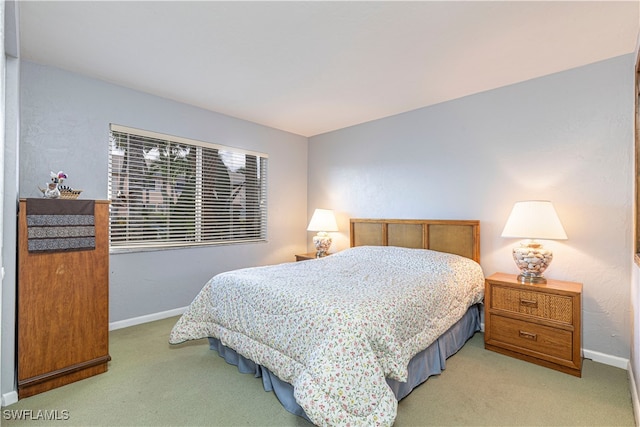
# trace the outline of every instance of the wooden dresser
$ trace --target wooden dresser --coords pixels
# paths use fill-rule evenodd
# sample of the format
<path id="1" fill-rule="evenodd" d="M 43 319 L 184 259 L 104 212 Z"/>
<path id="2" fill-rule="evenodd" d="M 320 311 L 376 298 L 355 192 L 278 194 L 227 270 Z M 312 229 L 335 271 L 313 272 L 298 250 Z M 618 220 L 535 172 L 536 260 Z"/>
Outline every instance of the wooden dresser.
<path id="1" fill-rule="evenodd" d="M 581 339 L 581 308 L 582 284 L 573 282 L 550 280 L 545 284 L 523 284 L 517 281 L 516 276 L 503 273 L 497 273 L 487 278 L 485 283 L 485 348 L 491 350 L 580 377 L 582 362 Z"/>
<path id="2" fill-rule="evenodd" d="M 27 211 L 27 200 L 21 198 L 19 211 L 18 286 L 18 356 L 18 396 L 23 398 L 101 373 L 105 372 L 110 358 L 108 348 L 108 330 L 109 250 L 108 235 L 109 201 L 95 201 L 94 210 L 95 236 L 95 248 L 88 250 L 75 250 L 59 252 L 36 252 L 28 250 Z M 54 205 L 59 200 L 49 200 Z"/>

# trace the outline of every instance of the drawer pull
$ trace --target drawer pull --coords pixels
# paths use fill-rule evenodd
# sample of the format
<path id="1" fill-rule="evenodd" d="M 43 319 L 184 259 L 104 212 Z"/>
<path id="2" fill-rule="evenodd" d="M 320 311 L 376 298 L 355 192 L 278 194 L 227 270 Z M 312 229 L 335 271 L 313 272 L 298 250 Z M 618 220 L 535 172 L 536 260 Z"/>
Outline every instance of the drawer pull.
<path id="1" fill-rule="evenodd" d="M 520 302 L 521 305 L 527 307 L 533 308 L 537 308 L 538 304 L 538 302 L 534 300 L 531 300 L 521 299 Z"/>
<path id="2" fill-rule="evenodd" d="M 535 341 L 537 340 L 537 334 L 533 333 L 527 332 L 520 330 L 519 332 L 519 336 L 522 338 L 529 339 Z"/>

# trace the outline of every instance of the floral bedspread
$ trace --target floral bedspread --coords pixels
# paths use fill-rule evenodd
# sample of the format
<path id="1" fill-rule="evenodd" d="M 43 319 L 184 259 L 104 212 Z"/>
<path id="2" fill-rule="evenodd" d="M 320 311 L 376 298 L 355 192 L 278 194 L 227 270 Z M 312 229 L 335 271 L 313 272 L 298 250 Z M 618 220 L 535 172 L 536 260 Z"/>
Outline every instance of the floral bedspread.
<path id="1" fill-rule="evenodd" d="M 206 337 L 215 337 L 244 356 L 266 367 L 283 380 L 293 385 L 295 398 L 316 425 L 392 425 L 396 416 L 397 402 L 384 377 L 406 382 L 408 361 L 416 354 L 428 346 L 458 320 L 471 305 L 482 300 L 484 288 L 484 275 L 478 263 L 462 257 L 430 250 L 365 246 L 351 248 L 322 259 L 237 270 L 216 275 L 204 287 L 171 331 L 169 342 L 173 344 Z"/>

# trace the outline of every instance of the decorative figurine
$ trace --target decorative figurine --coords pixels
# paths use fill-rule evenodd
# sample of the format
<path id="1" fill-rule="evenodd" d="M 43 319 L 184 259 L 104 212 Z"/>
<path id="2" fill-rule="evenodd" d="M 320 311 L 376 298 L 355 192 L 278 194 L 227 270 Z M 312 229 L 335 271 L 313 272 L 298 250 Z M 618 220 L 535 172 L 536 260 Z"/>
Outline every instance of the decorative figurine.
<path id="1" fill-rule="evenodd" d="M 61 194 L 58 187 L 64 180 L 69 177 L 62 171 L 57 172 L 59 173 L 50 172 L 51 182 L 44 185 L 47 188 L 43 189 L 39 188 L 43 194 L 45 198 L 59 198 Z"/>

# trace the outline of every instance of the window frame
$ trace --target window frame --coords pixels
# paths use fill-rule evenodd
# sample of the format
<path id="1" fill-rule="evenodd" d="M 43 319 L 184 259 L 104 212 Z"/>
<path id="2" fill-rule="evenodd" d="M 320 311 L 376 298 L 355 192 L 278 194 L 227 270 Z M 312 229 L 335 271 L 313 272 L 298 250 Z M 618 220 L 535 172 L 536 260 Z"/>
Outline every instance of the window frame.
<path id="1" fill-rule="evenodd" d="M 109 131 L 108 197 L 110 201 L 109 226 L 109 245 L 111 253 L 164 250 L 209 246 L 267 242 L 268 174 L 268 155 L 261 152 L 134 128 L 111 123 Z M 188 171 L 193 182 L 191 187 L 193 200 L 174 205 L 163 193 L 160 205 L 169 210 L 173 207 L 188 208 L 185 215 L 193 222 L 189 230 L 179 224 L 180 218 L 172 217 L 163 223 L 150 221 L 135 226 L 135 221 L 140 219 L 133 211 L 143 208 L 147 213 L 156 214 L 159 206 L 145 197 L 135 205 L 129 200 L 132 191 L 128 188 L 132 178 L 141 179 L 151 168 L 141 159 L 135 159 L 133 164 L 143 167 L 144 172 L 136 174 L 128 171 L 117 177 L 114 167 L 116 149 L 114 133 L 135 139 L 134 143 L 140 145 L 142 140 L 156 140 L 169 146 L 177 145 L 193 149 Z M 242 175 L 241 185 L 244 203 L 242 217 L 235 216 L 232 202 L 238 197 L 238 192 L 230 193 L 225 208 L 213 206 L 211 200 L 219 197 L 210 188 L 224 175 L 228 175 L 227 190 L 232 190 L 231 181 Z M 243 166 L 240 172 L 231 168 L 223 158 L 224 153 L 233 153 L 232 158 L 237 155 Z M 153 180 L 164 186 L 169 182 L 168 172 L 155 173 Z M 165 226 L 162 237 L 154 236 L 146 230 L 157 225 Z M 141 239 L 128 239 L 126 232 L 142 233 Z M 117 220 L 122 221 L 123 211 L 127 222 L 119 226 L 113 224 Z M 124 188 L 126 197 L 121 197 L 115 193 Z M 172 220 L 176 220 L 177 227 L 172 230 Z M 176 161 L 166 160 L 168 165 L 173 165 Z M 246 166 L 248 158 L 252 167 Z M 113 239 L 123 238 L 119 243 Z M 252 223 L 247 226 L 247 217 Z M 219 222 L 217 228 L 211 225 Z M 118 185 L 113 182 L 118 178 Z"/>

